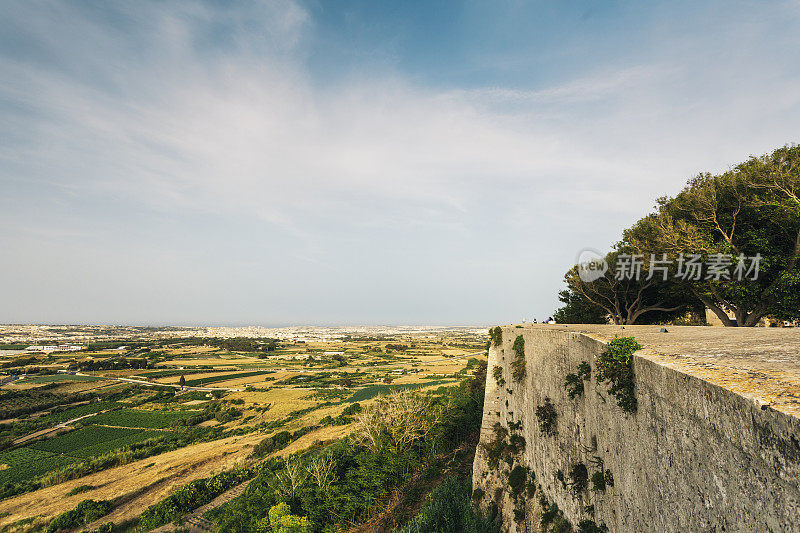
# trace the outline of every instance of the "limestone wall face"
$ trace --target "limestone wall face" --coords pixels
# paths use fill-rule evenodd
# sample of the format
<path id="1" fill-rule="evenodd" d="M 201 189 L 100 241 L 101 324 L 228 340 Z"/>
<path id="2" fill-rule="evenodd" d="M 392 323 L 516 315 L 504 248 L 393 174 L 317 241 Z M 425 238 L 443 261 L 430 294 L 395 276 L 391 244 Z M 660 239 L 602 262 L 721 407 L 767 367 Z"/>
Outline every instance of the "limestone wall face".
<path id="1" fill-rule="evenodd" d="M 504 326 L 502 344 L 490 347 L 481 440 L 475 457 L 473 487 L 483 491 L 482 506 L 498 505 L 507 531 L 541 531 L 541 498 L 556 504 L 577 531 L 579 522 L 589 520 L 612 531 L 694 532 L 699 531 L 800 531 L 800 419 L 766 408 L 725 389 L 637 355 L 634 361 L 635 387 L 639 410 L 634 414 L 625 414 L 607 390 L 607 384 L 596 383 L 596 358 L 604 350 L 605 342 L 582 333 L 541 328 Z M 486 446 L 493 440 L 496 424 L 525 438 L 525 450 L 514 457 L 511 466 L 502 458 L 496 468 L 489 467 Z M 599 469 L 598 457 L 614 479 L 604 491 L 572 491 L 569 473 L 577 463 L 585 465 L 590 476 Z M 575 372 L 583 360 L 592 366 L 592 376 L 581 396 L 570 400 L 564 386 L 565 375 Z M 537 492 L 524 491 L 515 499 L 508 484 L 510 469 L 519 464 L 534 473 Z M 512 345 L 519 334 L 525 339 L 526 378 L 518 383 L 511 377 Z M 552 435 L 541 432 L 535 410 L 548 396 L 556 410 L 556 428 Z M 492 372 L 495 366 L 501 367 L 506 384 L 499 387 Z"/>

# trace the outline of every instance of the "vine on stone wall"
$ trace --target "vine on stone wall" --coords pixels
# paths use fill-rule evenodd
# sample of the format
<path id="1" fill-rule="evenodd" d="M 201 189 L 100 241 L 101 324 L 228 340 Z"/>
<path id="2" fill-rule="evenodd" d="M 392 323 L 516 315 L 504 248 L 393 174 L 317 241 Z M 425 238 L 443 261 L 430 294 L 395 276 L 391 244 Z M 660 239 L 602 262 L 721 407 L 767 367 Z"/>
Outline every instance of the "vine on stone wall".
<path id="1" fill-rule="evenodd" d="M 570 399 L 576 398 L 584 393 L 584 385 L 583 381 L 588 381 L 591 377 L 591 367 L 588 362 L 584 361 L 579 365 L 576 373 L 570 373 L 565 376 L 564 388 L 568 390 L 568 395 Z"/>
<path id="2" fill-rule="evenodd" d="M 539 421 L 539 426 L 541 431 L 546 434 L 551 434 L 555 432 L 557 414 L 554 406 L 549 397 L 546 397 L 543 404 L 536 407 L 536 415 Z"/>
<path id="3" fill-rule="evenodd" d="M 512 375 L 515 381 L 522 381 L 526 374 L 525 356 L 524 349 L 526 344 L 522 335 L 518 335 L 515 340 L 512 347 L 515 354 L 515 359 L 511 362 L 512 370 Z"/>
<path id="4" fill-rule="evenodd" d="M 608 343 L 606 350 L 597 357 L 597 384 L 609 381 L 608 392 L 616 397 L 618 406 L 628 413 L 635 413 L 637 406 L 634 388 L 633 353 L 643 347 L 632 337 L 616 337 Z"/>
<path id="5" fill-rule="evenodd" d="M 502 331 L 501 327 L 497 326 L 490 329 L 489 332 L 491 341 L 493 346 L 497 347 L 501 345 L 502 341 Z"/>
<path id="6" fill-rule="evenodd" d="M 502 367 L 498 366 L 494 366 L 492 372 L 493 377 L 496 381 L 498 387 L 503 387 L 506 382 L 503 376 L 503 371 Z"/>

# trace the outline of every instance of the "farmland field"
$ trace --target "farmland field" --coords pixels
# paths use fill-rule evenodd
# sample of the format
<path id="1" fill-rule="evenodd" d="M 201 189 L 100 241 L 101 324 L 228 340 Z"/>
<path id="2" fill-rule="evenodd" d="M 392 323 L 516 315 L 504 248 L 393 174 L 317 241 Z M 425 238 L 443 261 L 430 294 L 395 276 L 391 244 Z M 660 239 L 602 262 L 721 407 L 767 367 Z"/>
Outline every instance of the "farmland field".
<path id="1" fill-rule="evenodd" d="M 77 457 L 88 457 L 153 437 L 158 436 L 161 432 L 150 431 L 131 428 L 108 427 L 92 425 L 51 439 L 35 443 L 29 447 L 35 450 Z"/>
<path id="2" fill-rule="evenodd" d="M 230 380 L 270 374 L 270 372 L 260 371 L 254 371 L 250 372 L 245 372 L 226 374 L 195 379 L 190 380 L 186 380 L 186 386 L 201 386 Z"/>
<path id="3" fill-rule="evenodd" d="M 75 461 L 72 457 L 59 456 L 48 452 L 27 448 L 21 448 L 0 453 L 0 463 L 9 466 L 0 471 L 0 485 L 10 482 L 20 482 L 29 480 L 47 472 L 63 467 Z"/>
<path id="4" fill-rule="evenodd" d="M 96 381 L 101 381 L 106 378 L 99 376 L 82 376 L 67 374 L 54 374 L 52 375 L 46 375 L 26 378 L 25 382 L 29 383 L 42 384 L 60 382 L 79 381 L 77 382 Z"/>
<path id="5" fill-rule="evenodd" d="M 384 384 L 371 386 L 357 391 L 345 401 L 346 403 L 361 402 L 374 398 L 379 395 L 383 395 L 400 390 L 411 390 L 426 387 L 439 385 L 452 384 L 454 380 L 438 380 L 419 383 L 401 384 L 392 385 Z"/>
<path id="6" fill-rule="evenodd" d="M 118 525 L 131 518 L 134 525 L 119 532 L 135 532 L 135 519 L 148 506 L 169 495 L 178 480 L 188 481 L 237 466 L 258 464 L 264 456 L 251 456 L 253 446 L 277 434 L 290 435 L 290 441 L 275 454 L 300 452 L 320 441 L 345 439 L 356 424 L 342 412 L 358 401 L 366 409 L 376 396 L 403 389 L 429 389 L 457 384 L 470 368 L 467 359 L 451 359 L 446 356 L 477 352 L 485 345 L 485 333 L 464 332 L 331 334 L 327 332 L 303 334 L 303 340 L 280 340 L 272 352 L 235 350 L 243 341 L 212 339 L 216 346 L 206 346 L 200 336 L 185 342 L 180 339 L 108 340 L 102 345 L 125 345 L 126 349 L 89 351 L 78 354 L 36 355 L 37 363 L 26 363 L 51 372 L 62 369 L 91 375 L 29 373 L 27 378 L 0 386 L 0 411 L 5 407 L 9 420 L 0 426 L 0 437 L 7 447 L 0 457 L 0 530 L 17 521 L 34 517 L 46 526 L 55 515 L 73 508 L 83 499 L 118 499 L 123 502 L 106 517 Z M 183 375 L 188 386 L 209 386 L 224 390 L 190 391 L 164 386 L 176 384 Z M 132 382 L 109 382 L 109 378 L 147 378 L 153 386 Z M 71 432 L 57 425 L 87 415 Z M 180 421 L 197 416 L 197 424 L 187 425 Z M 33 388 L 20 391 L 20 381 Z M 77 487 L 90 487 L 79 493 L 70 492 Z M 251 344 L 265 341 L 253 337 Z M 121 451 L 134 444 L 134 450 Z"/>
<path id="7" fill-rule="evenodd" d="M 84 416 L 90 414 L 110 409 L 119 405 L 115 402 L 95 402 L 78 406 L 59 412 L 46 415 L 41 418 L 41 420 L 46 420 L 55 423 L 63 422 Z"/>
<path id="8" fill-rule="evenodd" d="M 169 427 L 175 421 L 193 416 L 199 413 L 199 411 L 153 411 L 134 409 L 123 409 L 98 415 L 92 419 L 92 423 L 113 426 L 118 426 L 130 428 L 164 428 Z"/>

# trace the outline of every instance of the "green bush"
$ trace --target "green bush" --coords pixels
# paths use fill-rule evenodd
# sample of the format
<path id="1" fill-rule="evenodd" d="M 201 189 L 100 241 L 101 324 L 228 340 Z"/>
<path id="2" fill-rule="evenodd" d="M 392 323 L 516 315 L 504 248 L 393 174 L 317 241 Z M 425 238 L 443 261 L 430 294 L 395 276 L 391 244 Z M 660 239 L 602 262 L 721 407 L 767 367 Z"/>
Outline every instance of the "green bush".
<path id="1" fill-rule="evenodd" d="M 60 515 L 50 522 L 47 529 L 48 533 L 60 531 L 66 531 L 84 526 L 108 514 L 113 507 L 111 502 L 105 500 L 97 501 L 88 499 L 80 502 L 75 508 Z"/>
<path id="2" fill-rule="evenodd" d="M 292 434 L 285 430 L 265 438 L 256 445 L 253 450 L 252 455 L 256 457 L 262 457 L 284 448 L 292 441 Z"/>
<path id="3" fill-rule="evenodd" d="M 637 408 L 637 401 L 634 388 L 633 353 L 643 347 L 632 337 L 617 337 L 608 343 L 606 350 L 597 359 L 597 384 L 607 381 L 610 383 L 608 392 L 616 397 L 618 406 L 628 413 L 634 413 Z"/>
<path id="4" fill-rule="evenodd" d="M 513 344 L 513 350 L 515 354 L 515 359 L 511 362 L 512 370 L 512 377 L 517 381 L 523 380 L 526 374 L 525 356 L 524 349 L 526 344 L 522 335 L 518 335 Z"/>
<path id="5" fill-rule="evenodd" d="M 579 522 L 578 527 L 578 533 L 608 533 L 608 528 L 603 522 L 599 526 L 592 520 L 586 519 Z"/>
<path id="6" fill-rule="evenodd" d="M 536 415 L 539 421 L 539 426 L 541 431 L 546 434 L 551 434 L 554 432 L 556 425 L 556 420 L 557 414 L 554 406 L 549 397 L 545 397 L 543 405 L 536 407 Z"/>
<path id="7" fill-rule="evenodd" d="M 492 372 L 493 376 L 496 381 L 498 387 L 503 387 L 506 382 L 503 376 L 503 371 L 502 367 L 498 366 L 494 366 Z"/>
<path id="8" fill-rule="evenodd" d="M 564 386 L 568 391 L 568 395 L 571 400 L 583 394 L 584 390 L 584 385 L 583 381 L 591 379 L 591 367 L 588 362 L 583 361 L 578 367 L 577 373 L 571 373 L 566 375 L 565 378 Z"/>
<path id="9" fill-rule="evenodd" d="M 183 486 L 166 498 L 148 507 L 139 518 L 138 528 L 145 531 L 173 522 L 185 514 L 209 502 L 222 493 L 252 477 L 255 472 L 248 467 L 236 470 L 224 472 L 208 478 L 196 480 Z"/>
<path id="10" fill-rule="evenodd" d="M 606 486 L 605 481 L 605 476 L 603 471 L 597 471 L 592 474 L 591 478 L 592 488 L 593 491 L 605 491 Z"/>
<path id="11" fill-rule="evenodd" d="M 499 525 L 474 507 L 471 503 L 469 478 L 461 479 L 453 477 L 447 477 L 431 494 L 428 500 L 416 517 L 394 533 L 450 533 L 454 532 L 473 533 L 499 533 Z"/>
<path id="12" fill-rule="evenodd" d="M 588 469 L 584 463 L 576 463 L 571 467 L 569 475 L 571 490 L 575 496 L 586 490 L 588 486 Z"/>
<path id="13" fill-rule="evenodd" d="M 509 474 L 508 482 L 514 496 L 516 497 L 520 495 L 525 487 L 525 485 L 527 478 L 527 470 L 524 466 L 516 465 Z"/>
<path id="14" fill-rule="evenodd" d="M 497 326 L 490 329 L 489 332 L 491 341 L 493 346 L 497 347 L 502 344 L 502 331 L 501 327 Z"/>
<path id="15" fill-rule="evenodd" d="M 540 489 L 540 505 L 542 509 L 542 513 L 540 521 L 543 531 L 551 533 L 570 533 L 573 531 L 571 523 L 564 516 L 558 505 L 554 503 L 551 505 Z"/>

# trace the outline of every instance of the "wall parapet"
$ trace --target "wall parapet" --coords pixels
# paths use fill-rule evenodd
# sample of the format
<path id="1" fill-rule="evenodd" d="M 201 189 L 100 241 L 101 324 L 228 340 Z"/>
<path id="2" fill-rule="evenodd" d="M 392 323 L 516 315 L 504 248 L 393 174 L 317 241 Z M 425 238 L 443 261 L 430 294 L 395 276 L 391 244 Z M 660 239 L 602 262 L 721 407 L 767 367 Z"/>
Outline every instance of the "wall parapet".
<path id="1" fill-rule="evenodd" d="M 490 346 L 481 439 L 475 458 L 473 484 L 485 508 L 497 504 L 507 531 L 543 531 L 543 521 L 551 528 L 567 521 L 582 531 L 723 531 L 800 531 L 800 374 L 800 331 L 722 330 L 718 328 L 671 328 L 665 333 L 653 326 L 551 326 L 503 326 L 501 343 Z M 639 408 L 633 414 L 625 413 L 608 393 L 608 384 L 596 381 L 597 359 L 614 335 L 634 336 L 645 348 L 633 355 L 634 390 Z M 576 376 L 584 390 L 570 395 L 577 387 L 564 384 L 568 375 Z"/>

